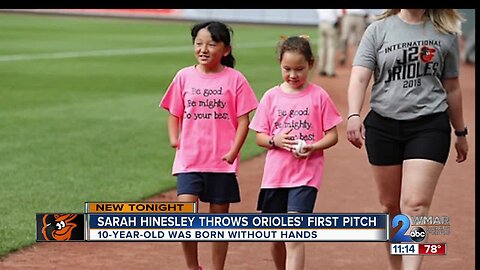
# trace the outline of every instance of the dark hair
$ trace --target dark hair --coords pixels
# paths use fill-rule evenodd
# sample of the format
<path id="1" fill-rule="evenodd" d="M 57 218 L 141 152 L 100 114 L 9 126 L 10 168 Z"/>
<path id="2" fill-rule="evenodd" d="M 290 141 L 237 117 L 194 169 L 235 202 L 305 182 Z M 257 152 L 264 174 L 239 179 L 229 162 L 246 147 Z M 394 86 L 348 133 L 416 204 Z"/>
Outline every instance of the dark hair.
<path id="1" fill-rule="evenodd" d="M 296 52 L 302 54 L 305 58 L 309 64 L 312 64 L 314 60 L 314 56 L 309 42 L 307 38 L 298 36 L 292 36 L 290 37 L 289 37 L 285 40 L 280 42 L 280 43 L 277 49 L 279 62 L 280 61 L 282 61 L 284 53 L 287 52 Z"/>
<path id="2" fill-rule="evenodd" d="M 201 29 L 206 28 L 210 32 L 212 39 L 216 42 L 223 42 L 225 46 L 232 48 L 231 47 L 231 34 L 233 37 L 233 30 L 228 26 L 223 23 L 216 21 L 209 21 L 205 22 L 202 22 L 194 25 L 191 30 L 192 41 L 194 44 L 196 36 Z M 229 67 L 233 68 L 235 64 L 235 58 L 234 58 L 231 50 L 229 54 L 221 58 L 221 64 Z"/>

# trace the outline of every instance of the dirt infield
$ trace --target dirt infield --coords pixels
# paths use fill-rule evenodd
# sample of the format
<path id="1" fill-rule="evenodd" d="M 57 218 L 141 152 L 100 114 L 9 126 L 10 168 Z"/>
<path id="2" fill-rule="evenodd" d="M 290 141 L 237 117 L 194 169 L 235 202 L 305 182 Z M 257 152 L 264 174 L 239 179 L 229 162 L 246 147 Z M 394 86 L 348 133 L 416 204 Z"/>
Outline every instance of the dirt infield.
<path id="1" fill-rule="evenodd" d="M 459 164 L 455 162 L 455 151 L 452 144 L 449 160 L 439 181 L 430 212 L 431 215 L 449 215 L 451 224 L 450 236 L 430 236 L 429 242 L 444 242 L 448 244 L 446 256 L 425 256 L 423 269 L 474 269 L 475 263 L 475 181 L 475 66 L 461 65 L 461 83 L 463 96 L 465 120 L 469 128 L 469 157 L 465 163 Z M 65 243 L 43 242 L 10 254 L 0 262 L 0 269 L 166 269 L 170 270 L 185 269 L 180 243 L 142 242 L 127 243 L 117 242 L 102 243 L 98 242 Z M 379 212 L 380 207 L 377 201 L 377 194 L 364 148 L 357 150 L 346 140 L 345 121 L 339 125 L 339 143 L 331 149 L 326 151 L 326 164 L 324 182 L 319 191 L 315 212 L 337 213 L 346 212 L 360 213 L 365 212 L 372 213 Z M 306 269 L 386 269 L 387 261 L 384 243 L 328 242 L 306 243 Z M 274 269 L 269 250 L 269 243 L 231 242 L 225 269 L 232 270 Z M 241 203 L 232 205 L 231 212 L 254 212 L 263 169 L 264 154 L 251 160 L 241 163 L 239 177 L 242 199 Z M 346 92 L 350 67 L 338 67 L 336 78 L 313 77 L 315 81 L 327 90 L 344 117 L 347 113 L 347 101 Z M 210 243 L 199 243 L 200 263 L 210 270 Z M 152 201 L 175 201 L 175 192 L 173 191 L 148 199 Z M 207 208 L 202 204 L 199 211 L 205 212 Z"/>

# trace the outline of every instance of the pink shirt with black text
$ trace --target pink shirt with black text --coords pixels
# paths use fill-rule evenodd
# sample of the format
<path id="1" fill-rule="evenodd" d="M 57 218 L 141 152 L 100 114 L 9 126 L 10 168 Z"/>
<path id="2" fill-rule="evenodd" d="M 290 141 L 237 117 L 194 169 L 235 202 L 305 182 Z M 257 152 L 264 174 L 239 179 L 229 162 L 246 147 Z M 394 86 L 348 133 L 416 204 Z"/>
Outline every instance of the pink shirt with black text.
<path id="1" fill-rule="evenodd" d="M 182 69 L 178 72 L 168 88 L 159 106 L 169 111 L 169 113 L 179 118 L 181 123 L 180 137 L 172 170 L 172 174 L 191 172 L 208 172 L 237 173 L 238 169 L 239 155 L 232 165 L 221 159 L 231 148 L 235 139 L 238 122 L 238 117 L 248 113 L 257 107 L 258 101 L 251 87 L 243 74 L 232 68 L 226 67 L 219 73 L 206 74 L 198 71 L 193 65 Z"/>
<path id="2" fill-rule="evenodd" d="M 324 132 L 334 127 L 342 121 L 341 117 L 329 95 L 324 89 L 317 85 L 310 83 L 305 89 L 297 93 L 286 93 L 278 86 L 269 89 L 262 98 L 255 114 L 249 127 L 258 132 L 265 133 L 271 136 L 278 134 L 284 130 L 294 129 L 288 134 L 293 135 L 295 139 L 302 139 L 308 144 L 313 144 L 324 137 Z M 266 158 L 261 188 L 275 188 L 307 186 L 318 188 L 322 182 L 324 158 L 323 151 L 317 151 L 305 159 L 297 159 L 292 153 L 280 148 L 268 149 Z"/>

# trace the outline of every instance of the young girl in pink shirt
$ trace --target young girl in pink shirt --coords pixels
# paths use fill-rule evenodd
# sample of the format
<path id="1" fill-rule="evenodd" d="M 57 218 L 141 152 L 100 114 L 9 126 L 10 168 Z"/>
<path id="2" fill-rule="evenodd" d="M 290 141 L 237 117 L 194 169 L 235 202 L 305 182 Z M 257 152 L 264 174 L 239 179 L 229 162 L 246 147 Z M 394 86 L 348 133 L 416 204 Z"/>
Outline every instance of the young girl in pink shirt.
<path id="1" fill-rule="evenodd" d="M 194 52 L 198 64 L 180 69 L 174 78 L 159 105 L 169 111 L 168 126 L 170 144 L 176 151 L 172 174 L 177 176 L 177 186 L 178 202 L 195 202 L 199 199 L 210 204 L 210 213 L 228 213 L 230 203 L 241 201 L 237 177 L 240 150 L 248 133 L 249 113 L 257 107 L 258 101 L 251 87 L 243 74 L 233 68 L 235 60 L 232 54 L 231 39 L 231 28 L 221 22 L 211 21 L 194 25 L 191 30 Z M 212 269 L 223 269 L 228 248 L 228 242 L 212 242 Z M 197 242 L 181 242 L 188 269 L 203 269 L 199 266 Z"/>
<path id="2" fill-rule="evenodd" d="M 323 150 L 335 145 L 338 139 L 336 126 L 343 120 L 325 89 L 308 81 L 308 75 L 314 64 L 314 57 L 308 39 L 302 36 L 294 36 L 288 38 L 280 44 L 278 49 L 282 77 L 284 82 L 269 89 L 262 98 L 256 112 L 249 127 L 257 132 L 257 144 L 268 149 L 258 203 L 258 209 L 265 213 L 313 213 L 317 192 L 322 180 L 324 159 Z M 276 269 L 303 269 L 305 259 L 304 242 L 274 242 L 271 250 Z M 294 149 L 301 139 L 307 144 L 300 153 Z"/>

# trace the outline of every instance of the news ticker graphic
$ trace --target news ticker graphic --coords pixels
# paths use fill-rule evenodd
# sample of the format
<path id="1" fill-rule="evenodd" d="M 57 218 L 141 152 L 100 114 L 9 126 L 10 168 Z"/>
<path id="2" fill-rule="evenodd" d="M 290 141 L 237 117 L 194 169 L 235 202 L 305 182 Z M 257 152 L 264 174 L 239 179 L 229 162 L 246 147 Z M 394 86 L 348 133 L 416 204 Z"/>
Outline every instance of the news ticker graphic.
<path id="1" fill-rule="evenodd" d="M 447 243 L 430 243 L 426 244 L 412 243 L 401 243 L 399 244 L 390 244 L 390 254 L 393 255 L 446 255 Z"/>
<path id="2" fill-rule="evenodd" d="M 351 213 L 341 214 L 260 214 L 241 213 L 219 214 L 202 214 L 196 213 L 196 203 L 144 203 L 86 202 L 84 214 L 37 214 L 37 241 L 210 241 L 339 241 L 388 241 L 388 234 L 389 221 L 388 214 L 355 214 Z"/>
<path id="3" fill-rule="evenodd" d="M 392 238 L 390 242 L 397 243 L 410 243 L 414 242 L 418 243 L 423 241 L 428 235 L 448 235 L 450 232 L 450 220 L 448 216 L 414 216 L 410 217 L 404 214 L 400 214 L 395 216 L 392 220 L 392 228 L 400 227 Z"/>
<path id="4" fill-rule="evenodd" d="M 388 216 L 384 214 L 248 214 L 244 213 L 226 214 L 102 214 L 87 214 L 86 241 L 388 241 Z"/>

